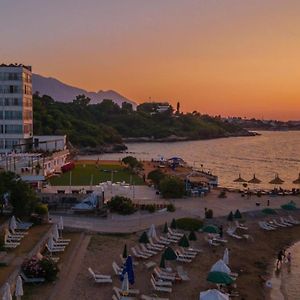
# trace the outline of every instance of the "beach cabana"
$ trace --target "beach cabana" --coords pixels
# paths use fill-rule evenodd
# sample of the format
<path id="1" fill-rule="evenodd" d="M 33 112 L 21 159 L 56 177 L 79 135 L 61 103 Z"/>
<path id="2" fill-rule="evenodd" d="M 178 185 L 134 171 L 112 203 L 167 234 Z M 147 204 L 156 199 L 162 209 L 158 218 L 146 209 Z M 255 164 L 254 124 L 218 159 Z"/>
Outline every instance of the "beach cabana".
<path id="1" fill-rule="evenodd" d="M 219 232 L 219 228 L 217 226 L 213 225 L 207 225 L 203 227 L 202 231 L 206 233 L 214 233 L 218 234 Z"/>
<path id="2" fill-rule="evenodd" d="M 199 300 L 229 300 L 229 295 L 223 293 L 216 289 L 211 289 L 206 291 L 200 292 Z"/>
<path id="3" fill-rule="evenodd" d="M 229 264 L 229 252 L 228 248 L 225 248 L 223 256 L 223 260 L 226 265 L 228 266 Z"/>
<path id="4" fill-rule="evenodd" d="M 22 280 L 21 276 L 18 276 L 16 281 L 15 294 L 17 300 L 20 300 L 23 295 L 24 295 L 23 288 Z"/>
<path id="5" fill-rule="evenodd" d="M 147 244 L 150 243 L 147 233 L 144 231 L 140 237 L 139 239 L 139 243 Z"/>
<path id="6" fill-rule="evenodd" d="M 279 176 L 277 172 L 275 175 L 275 178 L 270 181 L 269 184 L 278 185 L 280 185 L 284 183 L 284 179 L 283 181 Z"/>
<path id="7" fill-rule="evenodd" d="M 286 203 L 288 204 L 281 205 L 281 208 L 285 210 L 296 210 L 297 208 L 295 203 L 291 201 L 292 202 Z"/>
<path id="8" fill-rule="evenodd" d="M 207 281 L 212 282 L 210 283 L 220 284 L 224 284 L 229 285 L 233 283 L 234 281 L 234 279 L 226 273 L 222 272 L 212 271 L 211 273 L 210 271 L 207 277 Z"/>
<path id="9" fill-rule="evenodd" d="M 271 208 L 266 208 L 262 210 L 262 213 L 266 214 L 271 215 L 277 214 L 275 210 Z"/>
<path id="10" fill-rule="evenodd" d="M 192 241 L 196 241 L 197 239 L 197 237 L 194 231 L 191 231 L 188 237 L 189 240 Z"/>
<path id="11" fill-rule="evenodd" d="M 184 234 L 180 240 L 179 240 L 178 244 L 180 247 L 187 248 L 190 246 L 189 242 L 185 234 Z"/>
<path id="12" fill-rule="evenodd" d="M 248 183 L 255 184 L 260 184 L 261 182 L 261 180 L 255 177 L 257 176 L 254 174 L 252 179 L 248 181 Z"/>
<path id="13" fill-rule="evenodd" d="M 242 215 L 240 211 L 238 210 L 240 209 L 237 209 L 234 214 L 234 218 L 237 219 L 241 219 L 242 217 Z"/>
<path id="14" fill-rule="evenodd" d="M 229 275 L 231 272 L 230 268 L 228 267 L 222 259 L 219 260 L 211 267 L 210 272 L 221 272 L 225 273 Z"/>
<path id="15" fill-rule="evenodd" d="M 239 183 L 246 183 L 247 181 L 241 177 L 241 174 L 239 174 L 238 178 L 234 180 L 234 182 Z"/>

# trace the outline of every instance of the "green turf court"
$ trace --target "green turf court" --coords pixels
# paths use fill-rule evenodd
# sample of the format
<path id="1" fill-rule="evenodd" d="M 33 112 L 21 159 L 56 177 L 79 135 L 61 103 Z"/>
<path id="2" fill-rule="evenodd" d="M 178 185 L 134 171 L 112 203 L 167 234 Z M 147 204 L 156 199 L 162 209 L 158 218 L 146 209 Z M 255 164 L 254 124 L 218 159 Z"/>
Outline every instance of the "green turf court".
<path id="1" fill-rule="evenodd" d="M 96 185 L 100 183 L 100 182 L 111 181 L 113 177 L 113 182 L 120 182 L 124 181 L 127 183 L 132 183 L 136 185 L 143 185 L 144 183 L 142 178 L 136 175 L 132 175 L 127 169 L 119 165 L 99 165 L 99 166 L 88 164 L 77 164 L 71 172 L 67 172 L 59 176 L 53 177 L 49 179 L 50 184 L 54 186 L 69 186 L 71 181 L 71 186 L 83 186 Z"/>

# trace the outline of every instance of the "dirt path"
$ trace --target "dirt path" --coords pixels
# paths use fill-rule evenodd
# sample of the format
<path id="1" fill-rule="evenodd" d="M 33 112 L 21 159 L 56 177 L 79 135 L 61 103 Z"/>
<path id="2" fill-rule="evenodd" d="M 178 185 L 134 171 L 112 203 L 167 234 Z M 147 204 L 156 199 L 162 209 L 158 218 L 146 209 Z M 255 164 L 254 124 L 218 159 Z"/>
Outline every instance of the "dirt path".
<path id="1" fill-rule="evenodd" d="M 82 264 L 83 259 L 90 241 L 91 236 L 82 233 L 78 242 L 75 248 L 60 273 L 59 280 L 53 289 L 50 296 L 49 296 L 48 300 L 62 300 L 75 299 L 70 294 L 72 287 L 73 283 L 75 280 L 77 275 L 80 271 Z"/>

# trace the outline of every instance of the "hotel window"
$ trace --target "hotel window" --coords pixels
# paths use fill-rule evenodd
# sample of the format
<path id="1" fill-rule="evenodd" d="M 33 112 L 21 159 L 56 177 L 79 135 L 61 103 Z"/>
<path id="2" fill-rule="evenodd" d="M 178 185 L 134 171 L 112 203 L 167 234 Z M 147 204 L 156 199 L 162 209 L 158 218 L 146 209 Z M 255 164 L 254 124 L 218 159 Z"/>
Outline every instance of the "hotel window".
<path id="1" fill-rule="evenodd" d="M 22 115 L 22 111 L 5 111 L 5 120 L 22 120 L 23 116 Z"/>
<path id="2" fill-rule="evenodd" d="M 3 125 L 0 125 L 0 134 L 1 134 L 5 133 L 3 131 Z M 0 146 L 0 148 L 1 148 L 1 147 Z"/>
<path id="3" fill-rule="evenodd" d="M 0 149 L 4 149 L 4 140 L 2 139 L 0 139 Z"/>
<path id="4" fill-rule="evenodd" d="M 5 125 L 5 133 L 8 134 L 19 134 L 23 133 L 23 126 L 21 125 Z"/>
<path id="5" fill-rule="evenodd" d="M 5 98 L 4 101 L 5 99 L 4 104 L 6 106 L 22 106 L 22 99 L 20 98 Z"/>
<path id="6" fill-rule="evenodd" d="M 5 142 L 5 149 L 10 149 L 14 147 L 14 146 L 19 144 L 19 141 L 14 139 L 6 139 Z"/>
<path id="7" fill-rule="evenodd" d="M 3 111 L 0 111 L 0 120 L 3 120 Z"/>
<path id="8" fill-rule="evenodd" d="M 2 98 L 0 98 L 0 106 L 3 106 L 4 102 L 4 99 Z"/>

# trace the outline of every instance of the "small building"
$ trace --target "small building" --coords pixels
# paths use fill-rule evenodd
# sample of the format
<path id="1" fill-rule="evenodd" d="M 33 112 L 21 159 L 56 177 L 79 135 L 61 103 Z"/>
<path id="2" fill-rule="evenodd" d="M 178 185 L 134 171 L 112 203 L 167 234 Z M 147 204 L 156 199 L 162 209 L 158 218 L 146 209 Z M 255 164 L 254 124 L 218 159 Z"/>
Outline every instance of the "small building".
<path id="1" fill-rule="evenodd" d="M 55 135 L 51 136 L 34 136 L 33 139 L 33 147 L 32 147 L 34 151 L 39 151 L 48 152 L 46 151 L 52 152 L 66 150 L 67 148 L 67 139 L 66 135 L 59 136 Z"/>

